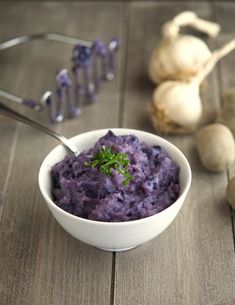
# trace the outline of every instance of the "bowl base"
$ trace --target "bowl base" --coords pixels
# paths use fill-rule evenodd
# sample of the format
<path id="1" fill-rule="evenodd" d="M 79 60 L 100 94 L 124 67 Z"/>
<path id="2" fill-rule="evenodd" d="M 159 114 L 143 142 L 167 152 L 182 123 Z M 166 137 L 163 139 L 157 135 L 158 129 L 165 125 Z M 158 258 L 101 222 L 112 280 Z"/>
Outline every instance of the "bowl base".
<path id="1" fill-rule="evenodd" d="M 136 247 L 134 246 L 135 247 L 121 248 L 119 249 L 105 248 L 98 247 L 96 248 L 100 249 L 104 251 L 113 252 L 120 252 L 130 250 Z"/>

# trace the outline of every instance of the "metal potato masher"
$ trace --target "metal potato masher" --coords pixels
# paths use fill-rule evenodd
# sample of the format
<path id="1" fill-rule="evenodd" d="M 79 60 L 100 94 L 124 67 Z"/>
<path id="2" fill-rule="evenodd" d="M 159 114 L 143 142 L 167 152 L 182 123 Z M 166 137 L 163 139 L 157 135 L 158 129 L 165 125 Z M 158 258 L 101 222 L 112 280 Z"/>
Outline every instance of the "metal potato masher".
<path id="1" fill-rule="evenodd" d="M 7 100 L 18 103 L 39 111 L 49 108 L 49 114 L 51 122 L 61 122 L 66 118 L 74 118 L 80 115 L 82 106 L 85 102 L 96 101 L 101 82 L 107 80 L 113 80 L 115 72 L 115 63 L 116 53 L 119 48 L 119 43 L 118 39 L 113 39 L 107 44 L 99 40 L 95 41 L 91 41 L 53 33 L 39 33 L 17 37 L 0 43 L 0 51 L 7 49 L 20 44 L 34 40 L 48 40 L 72 44 L 73 45 L 71 60 L 72 65 L 70 74 L 67 69 L 62 69 L 56 73 L 54 90 L 44 92 L 39 101 L 22 98 L 0 88 L 0 96 Z"/>

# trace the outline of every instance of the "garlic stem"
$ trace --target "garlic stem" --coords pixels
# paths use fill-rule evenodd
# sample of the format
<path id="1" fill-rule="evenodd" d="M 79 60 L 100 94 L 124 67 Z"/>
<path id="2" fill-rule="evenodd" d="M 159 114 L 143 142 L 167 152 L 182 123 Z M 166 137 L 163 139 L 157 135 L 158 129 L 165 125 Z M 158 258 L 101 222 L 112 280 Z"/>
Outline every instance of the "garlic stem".
<path id="1" fill-rule="evenodd" d="M 220 25 L 216 23 L 208 21 L 205 20 L 198 17 L 194 12 L 190 11 L 184 11 L 176 16 L 171 20 L 165 23 L 162 27 L 162 33 L 163 37 L 167 38 L 171 38 L 175 37 L 179 34 L 181 25 L 182 26 L 190 26 L 198 30 L 207 34 L 208 36 L 213 37 L 217 36 L 220 30 Z"/>
<path id="2" fill-rule="evenodd" d="M 201 83 L 205 78 L 212 70 L 215 66 L 219 60 L 235 49 L 235 39 L 232 40 L 219 49 L 215 50 L 199 72 L 193 79 L 192 77 L 192 82 L 198 83 L 200 85 Z"/>
<path id="3" fill-rule="evenodd" d="M 198 18 L 194 20 L 193 19 L 190 25 L 192 27 L 201 32 L 207 33 L 206 34 L 210 37 L 216 37 L 220 31 L 221 29 L 220 25 L 219 24 L 204 20 L 200 18 Z"/>

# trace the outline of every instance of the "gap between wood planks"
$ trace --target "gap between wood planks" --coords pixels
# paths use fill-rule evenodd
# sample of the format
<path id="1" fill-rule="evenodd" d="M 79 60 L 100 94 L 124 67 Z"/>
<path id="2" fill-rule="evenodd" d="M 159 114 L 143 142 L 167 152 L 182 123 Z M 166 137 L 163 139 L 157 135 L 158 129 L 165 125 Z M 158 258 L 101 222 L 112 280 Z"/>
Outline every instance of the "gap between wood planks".
<path id="1" fill-rule="evenodd" d="M 130 3 L 123 3 L 123 5 L 122 10 L 124 18 L 123 16 L 122 31 L 121 29 L 123 40 L 124 47 L 123 49 L 121 45 L 122 50 L 121 55 L 121 68 L 120 75 L 121 73 L 120 90 L 119 115 L 118 122 L 118 126 L 120 129 L 123 125 L 123 118 L 125 102 L 125 95 L 127 72 L 127 63 L 128 59 L 127 55 L 128 49 L 129 31 L 130 27 Z M 116 252 L 112 252 L 112 264 L 111 275 L 110 296 L 110 305 L 114 305 L 115 293 L 115 283 L 116 261 Z"/>
<path id="2" fill-rule="evenodd" d="M 122 24 L 122 36 L 124 37 L 123 42 L 124 40 L 124 51 L 122 47 L 122 54 L 121 63 L 122 61 L 121 70 L 120 93 L 120 99 L 119 106 L 120 104 L 119 113 L 119 117 L 118 124 L 119 128 L 123 127 L 123 119 L 125 104 L 125 93 L 126 89 L 127 71 L 127 67 L 128 57 L 127 55 L 128 51 L 128 47 L 130 24 L 130 3 L 123 3 L 123 11 L 124 21 Z"/>
<path id="3" fill-rule="evenodd" d="M 13 163 L 15 155 L 16 150 L 16 146 L 18 139 L 18 135 L 19 125 L 20 124 L 16 123 L 12 142 L 10 147 L 9 148 L 10 154 L 9 158 L 9 162 L 6 173 L 6 177 L 2 192 L 0 199 L 0 223 L 1 221 L 3 210 L 4 202 L 8 188 L 9 182 L 11 176 Z"/>
<path id="4" fill-rule="evenodd" d="M 222 79 L 221 62 L 218 62 L 216 77 L 218 86 L 218 92 L 220 100 L 219 102 L 220 108 L 221 110 L 222 104 L 222 97 L 224 89 L 223 90 Z M 235 216 L 231 207 L 229 207 L 229 209 L 231 217 L 231 222 L 233 237 L 234 253 L 235 251 L 235 230 L 234 226 L 235 222 Z M 215 2 L 213 2 L 212 5 L 214 18 L 215 22 L 219 23 L 216 6 Z M 229 168 L 226 172 L 227 182 L 229 182 L 230 173 L 229 172 Z M 219 47 L 217 39 L 215 39 L 215 43 L 217 48 Z"/>

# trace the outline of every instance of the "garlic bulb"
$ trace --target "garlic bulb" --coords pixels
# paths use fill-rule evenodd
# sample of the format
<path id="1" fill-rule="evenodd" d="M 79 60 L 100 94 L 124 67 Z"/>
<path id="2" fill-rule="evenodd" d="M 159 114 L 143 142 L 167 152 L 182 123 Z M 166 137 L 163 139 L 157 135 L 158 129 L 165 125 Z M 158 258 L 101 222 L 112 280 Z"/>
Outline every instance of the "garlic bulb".
<path id="1" fill-rule="evenodd" d="M 234 162 L 235 154 L 235 145 L 234 138 L 229 128 L 222 124 L 212 124 L 202 128 L 197 134 L 196 139 L 196 146 L 202 163 L 205 168 L 210 171 L 215 172 L 219 172 L 225 170 Z"/>
<path id="2" fill-rule="evenodd" d="M 226 91 L 223 97 L 223 100 L 222 107 L 219 119 L 219 122 L 221 122 L 227 126 L 229 127 L 235 137 L 235 88 L 230 88 L 230 89 Z"/>
<path id="3" fill-rule="evenodd" d="M 200 39 L 192 36 L 186 35 L 180 35 L 175 38 L 164 40 L 160 43 L 159 47 L 154 51 L 151 57 L 149 65 L 149 76 L 152 81 L 157 84 L 167 80 L 186 80 L 195 75 L 205 61 L 209 59 L 211 53 L 209 49 L 204 42 Z"/>
<path id="4" fill-rule="evenodd" d="M 204 63 L 209 59 L 211 52 L 203 40 L 191 35 L 183 35 L 179 34 L 180 28 L 182 26 L 189 25 L 207 34 L 212 37 L 216 36 L 220 30 L 220 26 L 218 24 L 206 21 L 197 17 L 195 13 L 188 11 L 182 13 L 163 25 L 162 30 L 163 39 L 153 53 L 150 60 L 148 70 L 150 79 L 155 83 L 160 83 L 167 80 L 187 80 L 196 75 L 196 74 Z"/>
<path id="5" fill-rule="evenodd" d="M 198 84 L 194 82 L 190 83 L 186 83 L 178 81 L 168 81 L 163 83 L 155 90 L 153 95 L 152 120 L 155 130 L 160 131 L 166 133 L 183 133 L 190 132 L 194 131 L 201 117 L 202 111 L 202 105 L 201 100 L 199 94 L 199 88 Z"/>
<path id="6" fill-rule="evenodd" d="M 193 132 L 197 128 L 201 118 L 202 110 L 202 106 L 199 89 L 200 84 L 211 71 L 219 59 L 220 59 L 235 48 L 235 39 L 225 45 L 220 49 L 213 52 L 209 59 L 195 76 L 188 81 L 167 81 L 159 85 L 155 90 L 153 94 L 152 110 L 151 115 L 152 121 L 155 129 L 160 132 L 173 134 Z"/>

